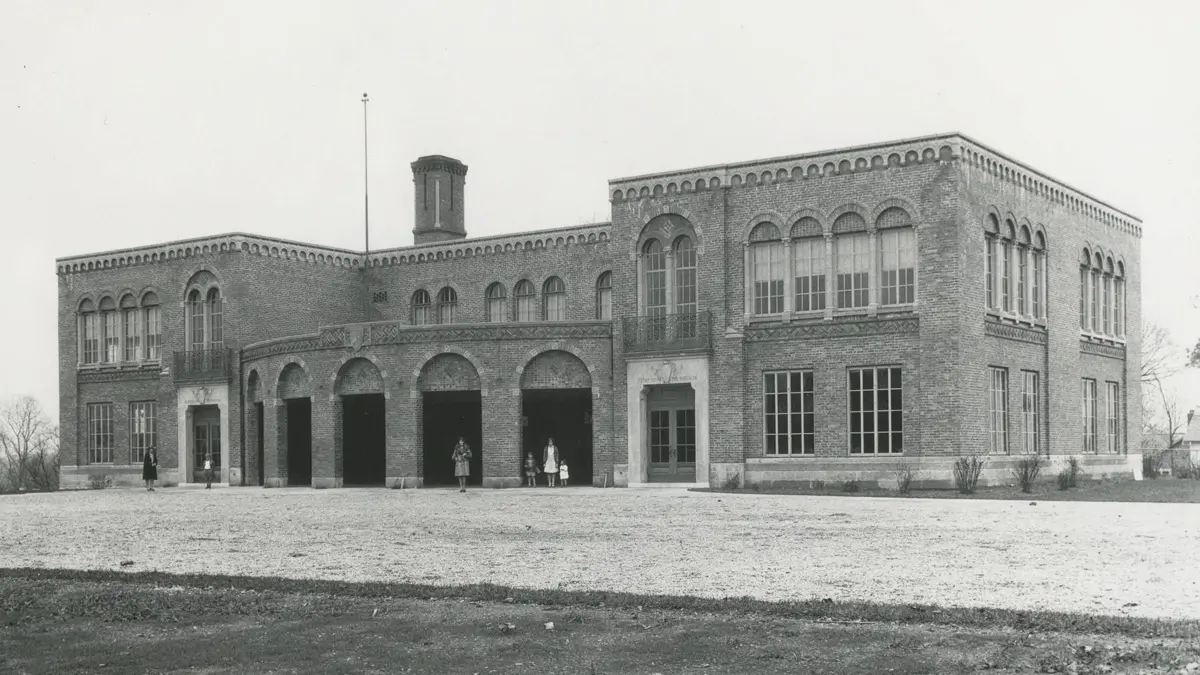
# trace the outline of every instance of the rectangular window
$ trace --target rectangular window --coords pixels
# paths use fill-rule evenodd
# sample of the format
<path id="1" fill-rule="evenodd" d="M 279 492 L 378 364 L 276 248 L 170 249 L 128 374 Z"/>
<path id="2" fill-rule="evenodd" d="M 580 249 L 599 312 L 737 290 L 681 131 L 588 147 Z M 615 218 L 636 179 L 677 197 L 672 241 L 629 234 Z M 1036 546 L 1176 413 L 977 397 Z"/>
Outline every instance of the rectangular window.
<path id="1" fill-rule="evenodd" d="M 1032 255 L 1033 259 L 1032 304 L 1032 315 L 1039 319 L 1043 318 L 1042 309 L 1042 298 L 1044 283 L 1043 256 L 1040 252 L 1034 251 Z"/>
<path id="2" fill-rule="evenodd" d="M 130 404 L 130 462 L 134 464 L 141 463 L 144 459 L 146 451 L 157 444 L 157 404 L 153 401 L 147 402 L 135 402 Z"/>
<path id="3" fill-rule="evenodd" d="M 1102 309 L 1101 308 L 1102 320 L 1102 332 L 1105 334 L 1110 334 L 1111 322 L 1111 296 L 1112 278 L 1104 275 L 1103 282 Z"/>
<path id="4" fill-rule="evenodd" d="M 191 326 L 191 336 L 190 351 L 196 351 L 203 350 L 205 346 L 204 333 L 204 303 L 198 299 L 198 295 L 190 302 Z"/>
<path id="5" fill-rule="evenodd" d="M 1120 401 L 1119 384 L 1115 382 L 1106 382 L 1106 408 L 1107 412 L 1106 419 L 1106 448 L 1108 453 L 1120 453 L 1120 431 L 1119 427 L 1120 413 Z"/>
<path id="6" fill-rule="evenodd" d="M 993 454 L 1008 454 L 1008 373 L 1006 369 L 993 367 L 990 370 L 990 421 L 989 452 Z"/>
<path id="7" fill-rule="evenodd" d="M 1005 241 L 1002 248 L 1003 252 L 1003 256 L 1001 262 L 1001 290 L 1002 308 L 1004 312 L 1012 312 L 1012 306 L 1011 271 L 1012 255 L 1012 243 Z"/>
<path id="8" fill-rule="evenodd" d="M 812 455 L 814 451 L 815 430 L 814 425 L 813 375 L 811 371 L 792 371 L 788 372 L 769 372 L 764 374 L 764 451 L 766 455 Z"/>
<path id="9" fill-rule="evenodd" d="M 1095 333 L 1100 333 L 1100 327 L 1099 305 L 1100 301 L 1100 276 L 1098 272 L 1092 271 L 1091 276 L 1090 305 L 1089 309 L 1090 323 L 1090 330 Z"/>
<path id="10" fill-rule="evenodd" d="M 1028 454 L 1039 454 L 1040 450 L 1039 417 L 1039 376 L 1037 372 L 1029 371 L 1022 371 L 1023 379 L 1022 404 L 1023 434 L 1023 453 Z"/>
<path id="11" fill-rule="evenodd" d="M 778 314 L 783 312 L 783 299 L 785 266 L 784 251 L 781 241 L 754 245 L 751 250 L 754 278 L 754 310 L 756 315 Z"/>
<path id="12" fill-rule="evenodd" d="M 880 304 L 885 306 L 911 304 L 915 302 L 915 266 L 916 262 L 915 243 L 915 231 L 911 228 L 882 230 L 880 237 L 881 263 L 881 277 Z"/>
<path id="13" fill-rule="evenodd" d="M 159 348 L 161 340 L 160 331 L 160 320 L 159 307 L 153 306 L 144 309 L 145 325 L 146 359 L 151 360 L 159 360 Z"/>
<path id="14" fill-rule="evenodd" d="M 500 297 L 487 298 L 487 318 L 488 322 L 504 322 L 504 298 Z"/>
<path id="15" fill-rule="evenodd" d="M 1017 284 L 1018 312 L 1021 316 L 1025 316 L 1029 315 L 1029 304 L 1027 298 L 1027 294 L 1028 286 L 1027 281 L 1029 249 L 1023 246 L 1018 249 L 1018 271 Z"/>
<path id="16" fill-rule="evenodd" d="M 123 360 L 129 362 L 135 362 L 141 359 L 141 323 L 138 309 L 126 309 L 124 312 L 124 355 Z"/>
<path id="17" fill-rule="evenodd" d="M 598 292 L 597 304 L 598 308 L 597 313 L 597 318 L 601 320 L 610 320 L 612 317 L 612 292 L 611 288 L 601 288 Z"/>
<path id="18" fill-rule="evenodd" d="M 213 294 L 209 295 L 209 321 L 210 327 L 209 348 L 219 348 L 224 346 L 223 331 L 222 308 L 222 300 L 219 294 Z"/>
<path id="19" fill-rule="evenodd" d="M 107 311 L 102 313 L 102 322 L 104 346 L 102 356 L 104 363 L 114 363 L 118 361 L 120 357 L 120 353 L 119 349 L 120 343 L 119 329 L 116 311 Z"/>
<path id="20" fill-rule="evenodd" d="M 867 307 L 869 300 L 869 272 L 871 264 L 869 245 L 869 235 L 865 233 L 839 235 L 835 240 L 837 308 L 841 309 Z"/>
<path id="21" fill-rule="evenodd" d="M 986 239 L 987 249 L 986 248 L 987 265 L 986 292 L 986 306 L 990 309 L 996 308 L 995 288 L 996 248 L 996 239 L 989 235 Z"/>
<path id="22" fill-rule="evenodd" d="M 564 321 L 566 318 L 566 293 L 549 293 L 545 295 L 546 311 L 545 321 Z"/>
<path id="23" fill-rule="evenodd" d="M 801 239 L 793 242 L 793 254 L 795 262 L 794 278 L 795 288 L 795 312 L 822 311 L 826 308 L 826 264 L 824 239 L 813 239 Z"/>
<path id="24" fill-rule="evenodd" d="M 849 419 L 850 455 L 898 454 L 903 452 L 903 429 L 901 368 L 856 368 L 848 370 L 849 388 Z"/>
<path id="25" fill-rule="evenodd" d="M 99 317 L 97 313 L 89 313 L 82 316 L 83 328 L 83 364 L 95 364 L 99 362 L 100 356 Z"/>
<path id="26" fill-rule="evenodd" d="M 1080 303 L 1080 328 L 1085 331 L 1088 330 L 1090 324 L 1087 311 L 1088 303 L 1088 272 L 1087 268 L 1081 267 L 1080 272 L 1080 283 L 1079 287 Z"/>
<path id="27" fill-rule="evenodd" d="M 113 463 L 113 407 L 111 403 L 94 403 L 87 406 L 88 442 L 88 462 L 93 464 Z"/>
<path id="28" fill-rule="evenodd" d="M 1084 378 L 1082 382 L 1082 390 L 1083 452 L 1088 453 L 1093 453 L 1097 451 L 1097 385 L 1096 380 Z"/>
<path id="29" fill-rule="evenodd" d="M 536 320 L 535 304 L 534 303 L 535 298 L 531 295 L 525 296 L 516 296 L 517 321 L 522 322 L 531 322 Z"/>

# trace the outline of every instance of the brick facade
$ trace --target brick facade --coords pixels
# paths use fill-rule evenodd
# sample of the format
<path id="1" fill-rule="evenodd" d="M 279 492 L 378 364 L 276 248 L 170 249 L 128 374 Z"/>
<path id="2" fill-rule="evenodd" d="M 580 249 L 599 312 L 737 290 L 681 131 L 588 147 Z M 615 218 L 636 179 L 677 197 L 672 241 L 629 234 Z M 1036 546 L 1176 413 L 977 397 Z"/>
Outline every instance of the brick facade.
<path id="1" fill-rule="evenodd" d="M 641 482 L 629 472 L 645 440 L 629 438 L 630 401 L 638 400 L 626 373 L 634 362 L 706 359 L 707 465 L 698 483 L 863 479 L 887 482 L 901 463 L 915 466 L 930 482 L 945 481 L 955 456 L 989 453 L 990 368 L 1008 369 L 1009 452 L 991 458 L 985 480 L 1001 481 L 1020 450 L 1021 372 L 1039 373 L 1039 451 L 1058 459 L 1081 454 L 1080 381 L 1120 384 L 1120 450 L 1084 458 L 1093 473 L 1137 474 L 1139 438 L 1140 221 L 960 135 L 951 135 L 610 181 L 611 222 L 497 237 L 465 238 L 465 165 L 437 155 L 414 163 L 417 245 L 366 254 L 239 234 L 59 259 L 60 400 L 65 484 L 85 482 L 91 472 L 136 480 L 137 468 L 129 462 L 129 403 L 157 400 L 159 462 L 167 480 L 189 480 L 179 454 L 191 441 L 180 431 L 177 412 L 196 402 L 179 396 L 189 374 L 173 356 L 189 352 L 187 291 L 219 288 L 228 371 L 204 373 L 213 386 L 228 385 L 228 483 L 287 484 L 287 399 L 310 399 L 313 486 L 340 486 L 345 455 L 343 395 L 383 394 L 387 482 L 416 486 L 423 482 L 423 406 L 427 392 L 478 391 L 483 423 L 482 470 L 486 486 L 519 485 L 523 426 L 522 391 L 541 389 L 589 391 L 594 484 Z M 838 242 L 833 223 L 844 213 L 858 214 L 871 236 L 872 266 L 878 261 L 876 219 L 889 208 L 901 208 L 913 225 L 917 300 L 911 305 L 883 307 L 875 277 L 866 308 L 753 315 L 747 287 L 750 231 L 762 221 L 797 235 Z M 646 282 L 638 280 L 648 236 L 668 242 L 683 232 L 695 243 L 695 307 L 707 317 L 693 343 L 643 349 Z M 1031 320 L 989 310 L 984 303 L 988 214 L 1041 233 L 1045 241 L 1045 319 Z M 80 365 L 78 312 L 82 302 L 142 296 L 148 290 L 160 298 L 162 358 L 153 362 Z M 902 371 L 903 454 L 851 457 L 848 369 L 887 366 Z M 764 373 L 793 370 L 812 372 L 814 449 L 810 457 L 768 455 L 764 439 Z M 1080 333 L 1079 259 L 1084 248 L 1114 256 L 1125 268 L 1125 337 Z M 114 460 L 111 466 L 88 464 L 87 403 L 113 403 Z M 599 319 L 598 279 L 611 272 L 611 319 Z M 519 321 L 517 289 L 524 281 L 532 285 L 530 320 Z M 547 318 L 555 277 L 566 287 L 562 315 Z M 487 288 L 501 288 L 500 321 L 489 322 Z M 428 294 L 427 325 L 414 325 L 416 292 Z M 437 324 L 452 311 L 438 300 L 453 297 L 453 323 Z M 260 430 L 265 464 L 257 459 Z M 263 405 L 261 430 L 254 405 Z"/>

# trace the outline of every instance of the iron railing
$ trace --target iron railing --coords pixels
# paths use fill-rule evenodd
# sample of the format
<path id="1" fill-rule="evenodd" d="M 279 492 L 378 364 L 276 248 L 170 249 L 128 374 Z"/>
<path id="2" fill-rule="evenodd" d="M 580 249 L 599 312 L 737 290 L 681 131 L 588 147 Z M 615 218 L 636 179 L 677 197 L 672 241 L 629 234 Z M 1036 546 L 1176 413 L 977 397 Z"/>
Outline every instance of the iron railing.
<path id="1" fill-rule="evenodd" d="M 178 382 L 193 381 L 227 381 L 231 378 L 233 358 L 231 348 L 213 348 L 203 350 L 179 351 L 173 352 L 173 367 L 172 372 L 174 380 Z"/>
<path id="2" fill-rule="evenodd" d="M 622 318 L 623 334 L 623 350 L 626 354 L 677 351 L 707 351 L 710 347 L 710 339 L 712 316 L 708 310 L 699 312 L 656 316 L 644 316 L 626 317 Z"/>

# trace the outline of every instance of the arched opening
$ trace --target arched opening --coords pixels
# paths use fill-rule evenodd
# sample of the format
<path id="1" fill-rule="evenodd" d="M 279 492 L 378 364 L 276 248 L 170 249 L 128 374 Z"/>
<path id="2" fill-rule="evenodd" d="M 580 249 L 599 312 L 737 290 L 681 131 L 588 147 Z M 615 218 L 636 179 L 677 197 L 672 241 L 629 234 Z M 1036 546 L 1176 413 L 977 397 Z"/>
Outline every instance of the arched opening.
<path id="1" fill-rule="evenodd" d="M 553 438 L 559 453 L 560 462 L 569 465 L 570 485 L 589 485 L 593 483 L 592 380 L 586 365 L 575 355 L 565 351 L 554 350 L 538 354 L 526 366 L 521 376 L 522 412 L 522 444 L 521 471 L 527 454 L 532 453 L 536 467 L 541 468 L 544 460 L 543 454 L 549 439 Z M 538 481 L 543 484 L 547 478 L 539 473 Z"/>
<path id="2" fill-rule="evenodd" d="M 312 422 L 311 387 L 308 375 L 300 365 L 292 363 L 285 366 L 279 377 L 278 397 L 284 403 L 277 408 L 279 437 L 284 441 L 280 445 L 280 457 L 276 458 L 280 483 L 289 486 L 312 486 Z"/>
<path id="3" fill-rule="evenodd" d="M 386 412 L 383 378 L 375 364 L 368 359 L 354 358 L 343 365 L 336 378 L 334 392 L 339 398 L 339 405 L 335 412 L 335 471 L 339 458 L 344 486 L 382 486 L 386 482 Z M 341 428 L 337 434 L 338 421 Z"/>
<path id="4" fill-rule="evenodd" d="M 422 369 L 418 377 L 417 387 L 421 394 L 418 416 L 423 449 L 421 472 L 424 486 L 457 485 L 451 453 L 460 435 L 471 449 L 469 485 L 482 485 L 483 450 L 482 445 L 482 402 L 480 378 L 475 366 L 463 356 L 451 353 L 442 353 L 429 360 Z"/>

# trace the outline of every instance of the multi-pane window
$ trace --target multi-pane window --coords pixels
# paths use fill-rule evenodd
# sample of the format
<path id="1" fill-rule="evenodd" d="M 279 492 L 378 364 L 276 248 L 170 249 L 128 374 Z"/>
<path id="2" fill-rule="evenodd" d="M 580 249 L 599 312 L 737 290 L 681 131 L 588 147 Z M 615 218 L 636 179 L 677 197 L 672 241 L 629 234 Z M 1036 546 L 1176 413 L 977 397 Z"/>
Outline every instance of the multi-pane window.
<path id="1" fill-rule="evenodd" d="M 871 265 L 869 243 L 869 235 L 865 233 L 841 234 L 835 238 L 837 309 L 866 307 L 869 302 L 869 273 Z"/>
<path id="2" fill-rule="evenodd" d="M 212 287 L 207 294 L 207 299 L 209 319 L 209 334 L 208 339 L 209 347 L 221 347 L 224 345 L 222 311 L 222 299 L 218 289 Z"/>
<path id="3" fill-rule="evenodd" d="M 814 427 L 813 373 L 809 371 L 793 371 L 789 372 L 769 372 L 764 374 L 764 451 L 766 455 L 812 455 L 814 451 L 815 432 Z"/>
<path id="4" fill-rule="evenodd" d="M 566 317 L 566 292 L 564 282 L 558 277 L 551 277 L 544 283 L 543 302 L 543 318 L 547 321 L 564 321 Z"/>
<path id="5" fill-rule="evenodd" d="M 986 304 L 988 308 L 997 308 L 995 288 L 996 262 L 996 255 L 997 239 L 989 234 L 986 238 L 986 252 L 987 266 L 986 289 Z"/>
<path id="6" fill-rule="evenodd" d="M 114 363 L 120 360 L 120 329 L 118 321 L 118 315 L 110 298 L 106 298 L 101 304 L 101 326 L 103 333 L 103 350 L 101 355 L 103 363 Z"/>
<path id="7" fill-rule="evenodd" d="M 1008 241 L 1004 241 L 1002 245 L 1002 254 L 1000 276 L 1001 298 L 1003 311 L 1008 312 L 1012 312 L 1011 273 L 1012 250 L 1014 246 Z"/>
<path id="8" fill-rule="evenodd" d="M 662 316 L 666 314 L 666 257 L 661 243 L 656 240 L 650 240 L 643 246 L 644 304 L 644 314 L 648 316 Z"/>
<path id="9" fill-rule="evenodd" d="M 782 314 L 786 269 L 785 253 L 778 228 L 773 223 L 760 223 L 751 234 L 751 255 L 753 290 L 753 313 L 757 315 Z"/>
<path id="10" fill-rule="evenodd" d="M 1044 257 L 1041 252 L 1034 250 L 1032 254 L 1033 269 L 1031 298 L 1032 308 L 1032 315 L 1037 319 L 1043 318 L 1042 307 L 1043 306 L 1042 299 L 1044 284 Z"/>
<path id="11" fill-rule="evenodd" d="M 821 311 L 826 308 L 826 248 L 823 238 L 806 238 L 793 241 L 792 248 L 795 268 L 794 272 L 795 298 L 794 310 L 798 312 Z"/>
<path id="12" fill-rule="evenodd" d="M 903 452 L 903 417 L 901 369 L 894 367 L 856 368 L 848 370 L 849 388 L 849 419 L 850 455 L 877 454 L 897 454 Z"/>
<path id="13" fill-rule="evenodd" d="M 113 459 L 113 407 L 111 403 L 89 403 L 87 407 L 88 443 L 88 461 L 93 464 L 112 463 Z"/>
<path id="14" fill-rule="evenodd" d="M 521 322 L 531 322 L 536 320 L 535 303 L 535 293 L 533 285 L 529 280 L 522 280 L 516 286 L 514 290 L 514 304 L 515 320 Z"/>
<path id="15" fill-rule="evenodd" d="M 457 292 L 452 288 L 448 286 L 442 288 L 439 292 L 437 298 L 437 320 L 439 324 L 451 324 L 455 323 L 457 302 Z"/>
<path id="16" fill-rule="evenodd" d="M 1095 379 L 1084 378 L 1082 382 L 1082 394 L 1083 452 L 1092 453 L 1097 452 L 1097 384 Z"/>
<path id="17" fill-rule="evenodd" d="M 94 306 L 90 301 L 86 301 L 81 307 L 81 338 L 82 342 L 81 359 L 84 364 L 97 364 L 100 359 L 99 315 L 94 310 Z"/>
<path id="18" fill-rule="evenodd" d="M 1102 331 L 1106 334 L 1110 334 L 1111 320 L 1111 305 L 1112 282 L 1111 276 L 1105 275 L 1102 282 L 1102 306 L 1101 310 L 1102 320 Z"/>
<path id="19" fill-rule="evenodd" d="M 486 309 L 488 322 L 503 322 L 505 319 L 505 290 L 503 285 L 499 283 L 493 283 L 487 288 L 486 295 Z"/>
<path id="20" fill-rule="evenodd" d="M 159 360 L 159 350 L 161 341 L 160 324 L 160 310 L 157 305 L 143 306 L 144 322 L 145 352 L 147 360 Z M 148 294 L 143 300 L 144 305 L 149 301 L 157 302 L 157 298 L 152 294 Z"/>
<path id="21" fill-rule="evenodd" d="M 1089 303 L 1088 298 L 1088 270 L 1086 266 L 1080 268 L 1080 283 L 1079 287 L 1080 301 L 1080 324 L 1081 330 L 1088 330 L 1090 325 L 1088 314 L 1088 307 Z"/>
<path id="22" fill-rule="evenodd" d="M 1018 276 L 1017 280 L 1018 312 L 1020 315 L 1025 316 L 1029 314 L 1029 307 L 1027 299 L 1027 281 L 1029 249 L 1023 246 L 1018 249 Z"/>
<path id="23" fill-rule="evenodd" d="M 141 335 L 142 329 L 141 313 L 137 308 L 123 309 L 124 339 L 124 352 L 123 361 L 132 362 L 140 360 L 141 356 Z"/>
<path id="24" fill-rule="evenodd" d="M 1039 432 L 1039 377 L 1037 372 L 1031 371 L 1022 371 L 1023 379 L 1022 398 L 1023 444 L 1023 452 L 1027 454 L 1036 454 L 1040 453 Z"/>
<path id="25" fill-rule="evenodd" d="M 612 317 L 612 276 L 610 272 L 605 272 L 597 279 L 596 292 L 596 318 L 599 320 L 610 320 Z"/>
<path id="26" fill-rule="evenodd" d="M 1120 445 L 1119 441 L 1120 435 L 1120 398 L 1119 383 L 1110 381 L 1106 383 L 1106 448 L 1109 453 L 1120 453 Z"/>
<path id="27" fill-rule="evenodd" d="M 430 324 L 430 313 L 431 301 L 429 293 L 424 289 L 419 289 L 413 294 L 412 305 L 412 325 L 426 325 Z"/>
<path id="28" fill-rule="evenodd" d="M 880 235 L 881 269 L 880 305 L 912 304 L 915 300 L 915 231 L 911 228 L 881 230 Z"/>
<path id="29" fill-rule="evenodd" d="M 990 370 L 989 406 L 990 418 L 989 452 L 993 454 L 1008 454 L 1008 373 L 1006 369 L 993 367 Z"/>
<path id="30" fill-rule="evenodd" d="M 157 402 L 149 401 L 147 402 L 135 402 L 130 404 L 130 436 L 130 461 L 135 464 L 143 461 L 146 451 L 157 444 Z"/>
<path id="31" fill-rule="evenodd" d="M 691 239 L 687 237 L 679 237 L 675 242 L 673 249 L 674 253 L 675 279 L 674 296 L 675 314 L 694 314 L 697 310 L 697 251 Z"/>
<path id="32" fill-rule="evenodd" d="M 188 299 L 188 310 L 190 318 L 190 351 L 204 350 L 205 340 L 204 336 L 205 332 L 204 321 L 205 317 L 204 304 L 199 290 L 192 290 Z"/>
<path id="33" fill-rule="evenodd" d="M 1124 281 L 1120 278 L 1114 279 L 1114 303 L 1113 326 L 1113 334 L 1117 336 L 1123 336 L 1124 326 L 1125 326 L 1123 305 L 1124 289 Z"/>
<path id="34" fill-rule="evenodd" d="M 1100 299 L 1100 275 L 1099 271 L 1093 270 L 1091 274 L 1090 307 L 1090 329 L 1094 332 L 1100 332 L 1100 327 L 1099 305 Z"/>

